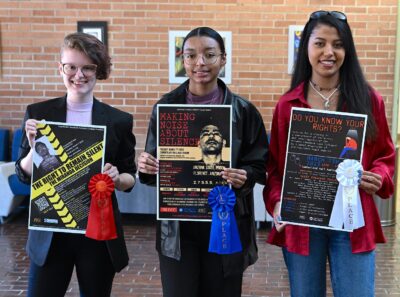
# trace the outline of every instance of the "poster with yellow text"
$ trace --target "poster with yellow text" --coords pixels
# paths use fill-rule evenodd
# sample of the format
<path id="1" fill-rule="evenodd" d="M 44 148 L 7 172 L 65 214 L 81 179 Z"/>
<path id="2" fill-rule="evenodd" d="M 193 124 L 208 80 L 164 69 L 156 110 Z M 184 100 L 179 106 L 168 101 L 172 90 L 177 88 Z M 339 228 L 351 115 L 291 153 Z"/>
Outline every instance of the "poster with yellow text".
<path id="1" fill-rule="evenodd" d="M 29 229 L 73 233 L 85 233 L 90 203 L 90 194 L 88 190 L 88 184 L 91 177 L 102 172 L 104 160 L 106 126 L 78 125 L 54 122 L 42 122 L 37 124 L 37 133 L 33 149 L 33 156 L 31 190 L 29 213 Z"/>

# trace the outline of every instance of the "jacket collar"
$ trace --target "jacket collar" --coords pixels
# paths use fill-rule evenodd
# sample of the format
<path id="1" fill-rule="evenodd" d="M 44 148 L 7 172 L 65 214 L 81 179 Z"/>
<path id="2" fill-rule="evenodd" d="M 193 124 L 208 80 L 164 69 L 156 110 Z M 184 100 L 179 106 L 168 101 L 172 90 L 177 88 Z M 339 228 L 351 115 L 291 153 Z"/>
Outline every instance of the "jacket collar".
<path id="1" fill-rule="evenodd" d="M 288 101 L 299 101 L 304 105 L 308 107 L 309 107 L 309 105 L 305 97 L 304 92 L 304 86 L 305 82 L 303 82 L 293 89 L 294 90 L 289 91 L 282 96 L 282 99 Z"/>
<path id="2" fill-rule="evenodd" d="M 42 118 L 44 118 L 48 121 L 65 122 L 66 122 L 66 94 L 65 96 L 57 98 L 48 110 L 48 114 L 47 115 Z"/>
<path id="3" fill-rule="evenodd" d="M 186 94 L 189 84 L 189 79 L 188 79 L 174 90 L 171 92 L 165 95 L 165 98 L 170 98 L 174 99 L 174 103 L 177 104 L 186 104 Z M 232 100 L 232 94 L 225 84 L 222 80 L 218 78 L 218 86 L 223 90 L 224 96 L 223 103 L 221 104 L 231 104 Z"/>
<path id="4" fill-rule="evenodd" d="M 107 123 L 107 117 L 105 109 L 105 105 L 99 101 L 95 98 L 93 98 L 93 102 L 92 119 L 92 124 L 95 125 L 106 125 Z"/>

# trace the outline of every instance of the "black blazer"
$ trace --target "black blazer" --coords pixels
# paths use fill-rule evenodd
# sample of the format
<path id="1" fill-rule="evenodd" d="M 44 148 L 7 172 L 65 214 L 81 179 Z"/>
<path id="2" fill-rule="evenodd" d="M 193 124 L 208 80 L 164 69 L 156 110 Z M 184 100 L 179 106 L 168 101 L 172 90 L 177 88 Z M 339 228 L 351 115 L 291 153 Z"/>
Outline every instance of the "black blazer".
<path id="1" fill-rule="evenodd" d="M 120 173 L 128 173 L 134 176 L 136 172 L 135 157 L 135 147 L 136 141 L 132 132 L 133 122 L 133 116 L 127 113 L 100 102 L 94 98 L 92 114 L 92 125 L 103 125 L 107 127 L 106 136 L 105 161 L 117 167 Z M 22 182 L 30 183 L 31 177 L 25 175 L 20 166 L 21 159 L 29 153 L 30 149 L 28 141 L 24 130 L 26 120 L 32 119 L 62 122 L 66 122 L 66 96 L 30 105 L 27 108 L 23 124 L 23 133 L 19 153 L 19 158 L 16 163 L 16 172 Z M 117 230 L 118 239 L 106 241 L 106 244 L 115 269 L 118 272 L 124 268 L 128 263 L 129 259 L 125 242 L 117 200 L 114 191 L 112 198 L 114 214 Z M 51 243 L 53 232 L 33 230 L 29 230 L 29 234 L 27 244 L 27 252 L 33 262 L 40 266 L 44 265 Z"/>

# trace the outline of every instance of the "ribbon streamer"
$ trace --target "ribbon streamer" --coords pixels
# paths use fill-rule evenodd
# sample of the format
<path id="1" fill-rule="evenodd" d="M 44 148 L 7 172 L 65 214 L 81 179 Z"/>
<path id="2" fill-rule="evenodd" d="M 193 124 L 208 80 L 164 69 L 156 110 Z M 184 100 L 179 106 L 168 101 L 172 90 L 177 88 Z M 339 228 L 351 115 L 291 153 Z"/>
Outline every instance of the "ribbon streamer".
<path id="1" fill-rule="evenodd" d="M 90 180 L 88 186 L 89 191 L 91 194 L 91 200 L 87 226 L 86 231 L 86 237 L 98 240 L 109 240 L 117 238 L 116 229 L 113 211 L 111 196 L 114 190 L 114 184 L 111 178 L 105 174 L 96 174 Z"/>
<path id="2" fill-rule="evenodd" d="M 348 231 L 352 231 L 364 226 L 365 224 L 361 202 L 358 187 L 359 176 L 358 173 L 363 168 L 360 162 L 356 160 L 347 159 L 340 163 L 336 171 L 336 177 L 339 183 L 329 223 L 329 226 L 338 229 L 343 229 Z"/>
<path id="3" fill-rule="evenodd" d="M 233 208 L 236 202 L 236 197 L 234 192 L 227 186 L 215 186 L 210 192 L 208 198 L 208 203 L 213 211 L 209 245 L 209 252 L 220 254 L 230 254 L 238 252 L 242 250 L 238 229 L 233 210 Z"/>

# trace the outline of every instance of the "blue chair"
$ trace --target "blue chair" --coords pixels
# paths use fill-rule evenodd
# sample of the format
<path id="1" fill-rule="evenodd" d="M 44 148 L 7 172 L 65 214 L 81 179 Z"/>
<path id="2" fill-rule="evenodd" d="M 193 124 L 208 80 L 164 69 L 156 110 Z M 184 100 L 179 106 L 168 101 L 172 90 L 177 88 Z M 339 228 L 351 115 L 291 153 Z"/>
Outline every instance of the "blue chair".
<path id="1" fill-rule="evenodd" d="M 21 143 L 22 133 L 22 129 L 19 128 L 14 131 L 12 142 L 11 153 L 11 159 L 12 161 L 16 161 L 18 158 L 19 148 Z"/>
<path id="2" fill-rule="evenodd" d="M 9 161 L 9 140 L 10 140 L 9 136 L 10 134 L 8 129 L 0 129 L 0 162 L 4 162 Z"/>
<path id="3" fill-rule="evenodd" d="M 25 184 L 19 181 L 19 180 L 16 174 L 14 174 L 8 177 L 10 187 L 15 196 L 29 196 L 30 194 L 30 185 Z M 14 131 L 11 151 L 12 161 L 14 161 L 15 162 L 18 158 L 18 154 L 22 136 L 22 129 L 17 129 Z"/>
<path id="4" fill-rule="evenodd" d="M 4 218 L 10 216 L 21 204 L 25 200 L 27 200 L 30 195 L 30 186 L 20 182 L 15 172 L 15 162 L 18 157 L 18 152 L 21 140 L 22 134 L 22 129 L 18 129 L 14 131 L 12 142 L 11 153 L 12 161 L 0 164 L 0 187 L 1 191 L 0 200 L 0 222 L 3 222 Z"/>

